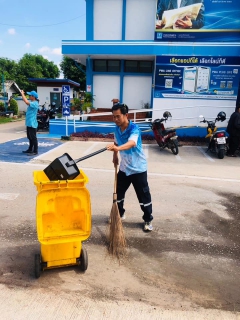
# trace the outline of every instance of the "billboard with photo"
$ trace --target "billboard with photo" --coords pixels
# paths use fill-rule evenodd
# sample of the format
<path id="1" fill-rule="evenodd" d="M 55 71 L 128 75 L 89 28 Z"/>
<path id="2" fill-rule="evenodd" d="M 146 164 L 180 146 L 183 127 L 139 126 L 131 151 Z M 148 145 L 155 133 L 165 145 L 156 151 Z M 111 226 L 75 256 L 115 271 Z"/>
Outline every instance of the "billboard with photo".
<path id="1" fill-rule="evenodd" d="M 156 0 L 157 2 L 155 30 L 155 41 L 201 41 L 205 42 L 220 41 L 224 41 L 228 42 L 240 40 L 240 0 Z"/>
<path id="2" fill-rule="evenodd" d="M 154 96 L 155 98 L 190 99 L 205 99 L 228 100 L 236 100 L 238 93 L 240 77 L 240 57 L 215 57 L 203 56 L 199 57 L 185 56 L 156 56 L 156 63 Z"/>

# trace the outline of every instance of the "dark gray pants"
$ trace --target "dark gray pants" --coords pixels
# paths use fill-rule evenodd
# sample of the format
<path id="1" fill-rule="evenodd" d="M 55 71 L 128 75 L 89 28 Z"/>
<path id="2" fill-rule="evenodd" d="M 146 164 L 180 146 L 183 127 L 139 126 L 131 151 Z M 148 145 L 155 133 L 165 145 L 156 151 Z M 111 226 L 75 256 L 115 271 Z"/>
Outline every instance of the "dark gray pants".
<path id="1" fill-rule="evenodd" d="M 38 142 L 36 134 L 37 134 L 37 129 L 32 127 L 27 127 L 27 137 L 29 140 L 29 146 L 28 150 L 31 151 L 35 152 L 33 153 L 38 153 Z"/>
<path id="2" fill-rule="evenodd" d="M 144 213 L 142 218 L 145 222 L 149 222 L 153 219 L 152 212 L 152 207 L 151 196 L 147 180 L 147 171 L 142 173 L 135 174 L 128 176 L 123 172 L 119 170 L 118 174 L 117 185 L 117 200 L 120 216 L 122 216 L 123 215 L 125 211 L 124 206 L 124 202 L 125 194 L 130 185 L 133 184 L 141 209 Z"/>
<path id="3" fill-rule="evenodd" d="M 240 144 L 240 137 L 236 136 L 234 136 L 230 135 L 229 140 L 229 154 L 234 155 L 236 151 Z"/>

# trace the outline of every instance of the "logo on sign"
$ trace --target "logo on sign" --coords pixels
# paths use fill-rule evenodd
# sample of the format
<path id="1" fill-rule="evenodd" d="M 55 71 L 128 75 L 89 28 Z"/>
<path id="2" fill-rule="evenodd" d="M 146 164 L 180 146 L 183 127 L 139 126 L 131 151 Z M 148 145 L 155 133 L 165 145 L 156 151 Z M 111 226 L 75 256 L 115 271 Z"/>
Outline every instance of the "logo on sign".
<path id="1" fill-rule="evenodd" d="M 65 95 L 70 95 L 70 86 L 68 85 L 63 85 L 62 88 L 62 94 Z"/>
<path id="2" fill-rule="evenodd" d="M 68 107 L 64 107 L 63 110 L 63 115 L 68 116 L 70 115 L 70 109 Z"/>
<path id="3" fill-rule="evenodd" d="M 62 102 L 63 106 L 70 106 L 70 96 L 63 96 L 62 98 Z"/>

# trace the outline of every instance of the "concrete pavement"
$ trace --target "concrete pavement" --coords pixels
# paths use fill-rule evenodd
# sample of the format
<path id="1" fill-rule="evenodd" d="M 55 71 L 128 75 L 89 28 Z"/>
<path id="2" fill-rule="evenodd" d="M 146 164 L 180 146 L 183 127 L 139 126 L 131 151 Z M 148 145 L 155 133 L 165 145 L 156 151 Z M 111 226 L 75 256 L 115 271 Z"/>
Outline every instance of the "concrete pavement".
<path id="1" fill-rule="evenodd" d="M 113 182 L 113 171 L 110 152 L 105 152 L 79 164 L 80 169 L 86 172 L 90 180 L 88 187 L 91 193 L 92 215 L 92 234 L 90 239 L 85 242 L 89 257 L 89 268 L 84 275 L 75 268 L 56 269 L 44 272 L 38 280 L 34 280 L 34 253 L 39 252 L 35 223 L 35 202 L 36 190 L 33 184 L 32 174 L 34 170 L 41 170 L 52 160 L 67 151 L 74 159 L 104 147 L 105 143 L 88 142 L 67 142 L 53 150 L 26 163 L 19 164 L 4 162 L 0 163 L 0 220 L 0 319 L 4 319 L 136 319 L 240 319 L 240 267 L 239 263 L 240 229 L 240 204 L 239 191 L 240 181 L 239 158 L 226 158 L 220 161 L 210 154 L 207 158 L 198 147 L 182 147 L 177 158 L 167 151 L 160 152 L 157 145 L 144 146 L 149 165 L 149 184 L 151 189 L 154 212 L 154 231 L 148 234 L 142 233 L 141 212 L 133 189 L 130 187 L 126 197 L 127 218 L 124 227 L 129 248 L 127 259 L 120 264 L 108 257 L 106 250 L 106 223 L 111 209 Z M 2 134 L 0 125 L 0 140 L 9 129 L 13 137 L 19 137 L 19 128 L 5 128 Z"/>

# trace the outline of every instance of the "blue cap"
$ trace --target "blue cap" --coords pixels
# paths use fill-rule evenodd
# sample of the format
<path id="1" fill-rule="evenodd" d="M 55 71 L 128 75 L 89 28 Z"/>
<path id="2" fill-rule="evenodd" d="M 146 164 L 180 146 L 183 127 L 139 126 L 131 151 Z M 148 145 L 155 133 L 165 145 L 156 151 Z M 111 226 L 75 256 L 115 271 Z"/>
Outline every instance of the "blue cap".
<path id="1" fill-rule="evenodd" d="M 26 93 L 30 96 L 36 97 L 34 98 L 38 99 L 38 93 L 35 91 L 30 91 L 32 92 L 28 92 Z"/>

